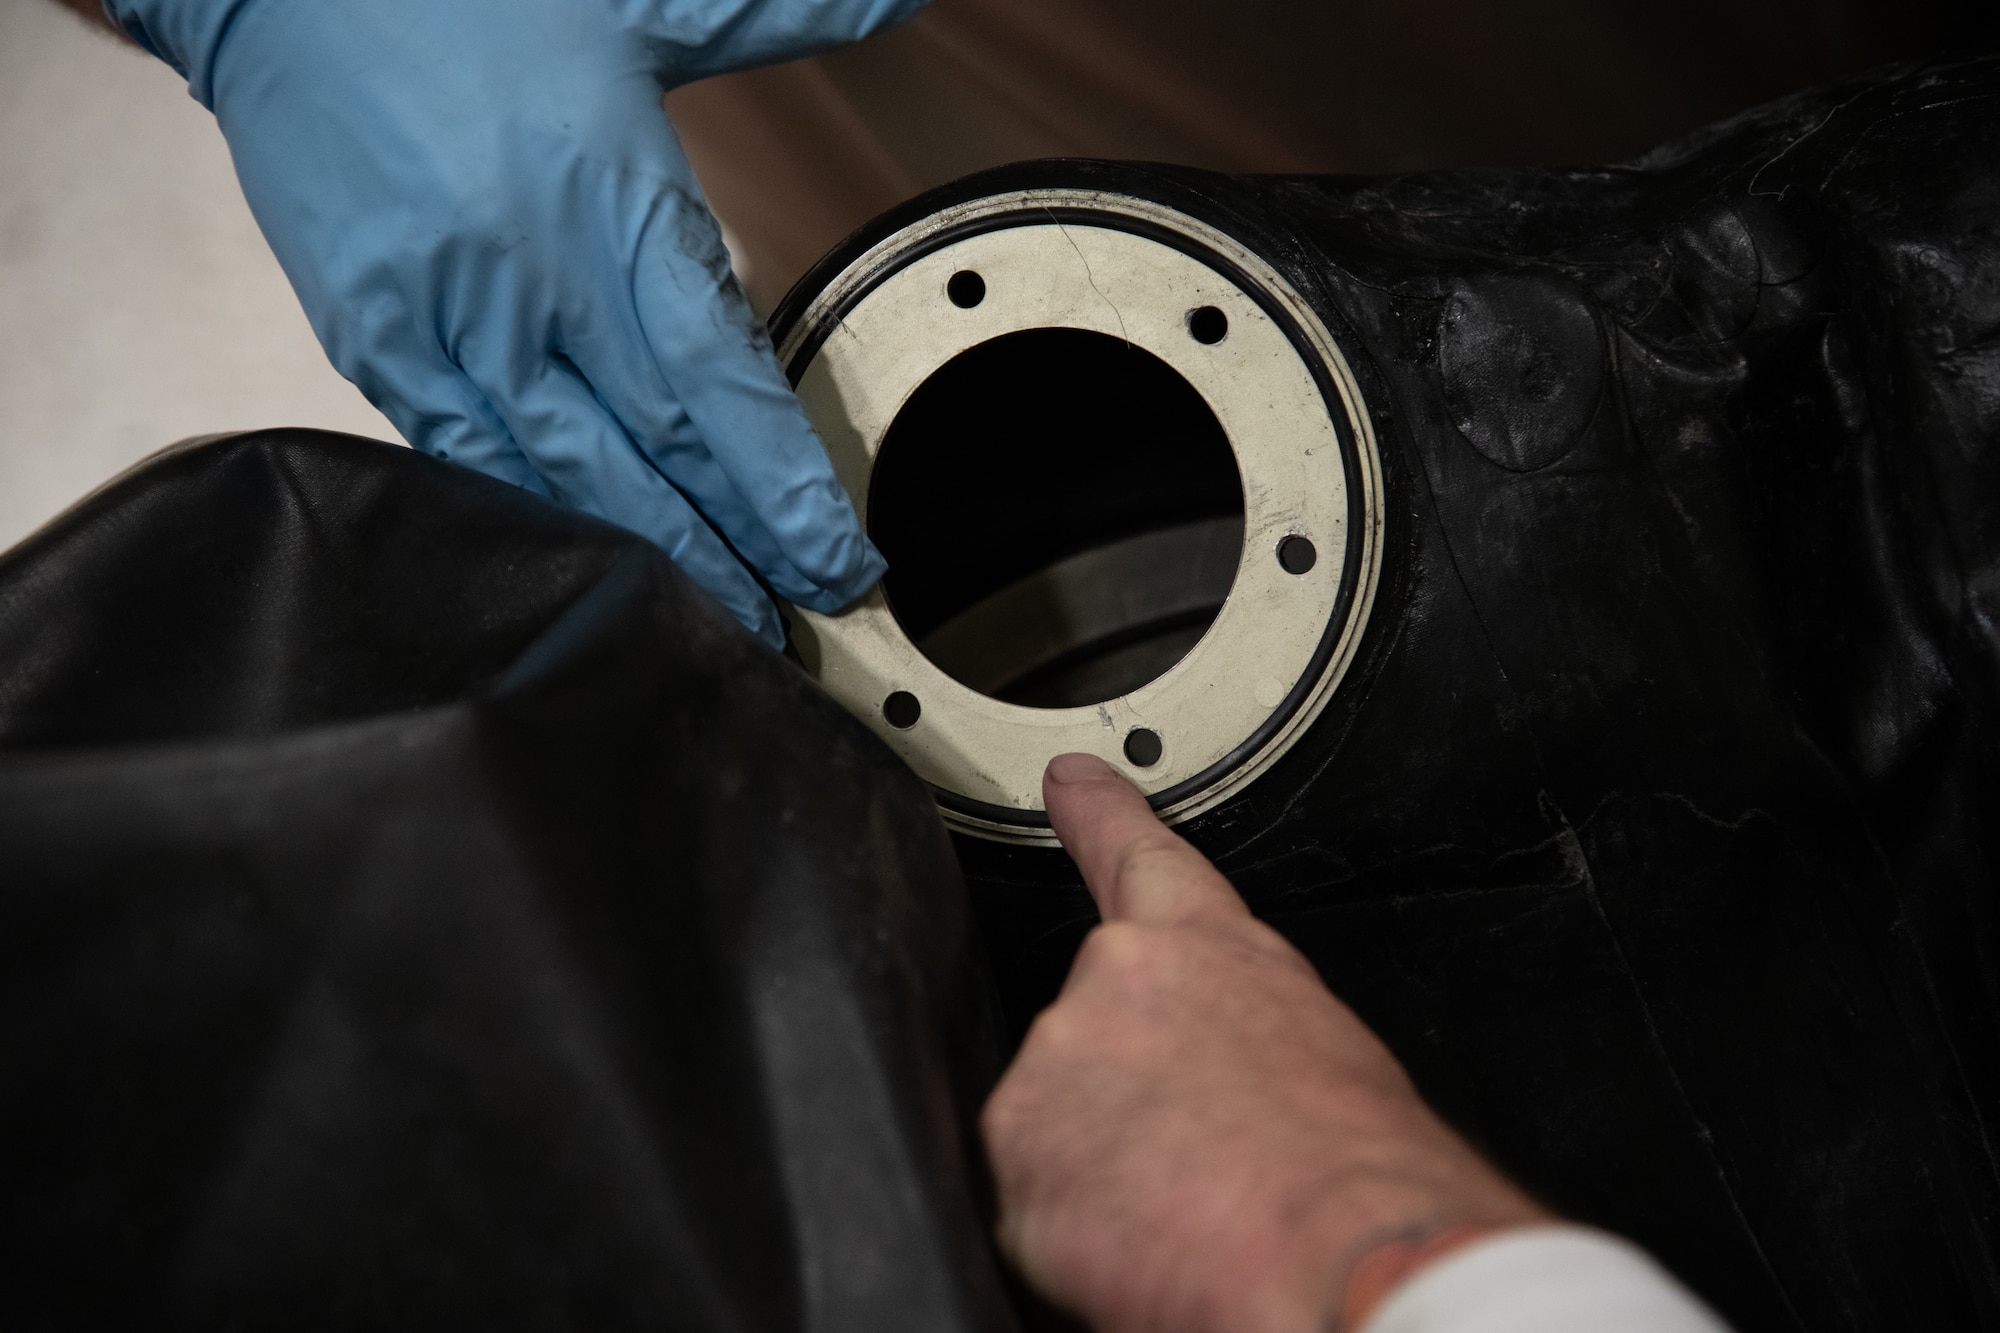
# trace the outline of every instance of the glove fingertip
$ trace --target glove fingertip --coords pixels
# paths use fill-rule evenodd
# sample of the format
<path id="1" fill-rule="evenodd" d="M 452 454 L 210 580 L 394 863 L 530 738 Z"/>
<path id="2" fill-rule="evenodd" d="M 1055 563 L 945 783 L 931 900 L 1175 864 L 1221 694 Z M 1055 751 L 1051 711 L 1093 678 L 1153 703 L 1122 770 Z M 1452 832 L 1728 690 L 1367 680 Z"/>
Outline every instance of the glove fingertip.
<path id="1" fill-rule="evenodd" d="M 858 533 L 839 563 L 838 572 L 816 580 L 817 586 L 808 596 L 794 599 L 798 604 L 823 614 L 832 614 L 861 598 L 881 580 L 888 568 L 887 561 L 866 537 Z"/>
<path id="2" fill-rule="evenodd" d="M 774 603 L 733 558 L 725 555 L 713 562 L 700 558 L 688 559 L 689 552 L 674 553 L 670 549 L 669 556 L 735 619 L 771 648 L 782 651 L 786 640 L 783 623 Z"/>
<path id="3" fill-rule="evenodd" d="M 772 650 L 782 653 L 786 645 L 786 635 L 783 623 L 775 607 L 765 598 L 755 622 L 747 624 L 754 634 Z"/>
<path id="4" fill-rule="evenodd" d="M 786 641 L 784 625 L 775 605 L 739 568 L 734 577 L 714 577 L 715 571 L 702 569 L 698 565 L 682 564 L 683 570 L 707 591 L 734 619 L 766 645 L 777 651 L 782 651 Z"/>

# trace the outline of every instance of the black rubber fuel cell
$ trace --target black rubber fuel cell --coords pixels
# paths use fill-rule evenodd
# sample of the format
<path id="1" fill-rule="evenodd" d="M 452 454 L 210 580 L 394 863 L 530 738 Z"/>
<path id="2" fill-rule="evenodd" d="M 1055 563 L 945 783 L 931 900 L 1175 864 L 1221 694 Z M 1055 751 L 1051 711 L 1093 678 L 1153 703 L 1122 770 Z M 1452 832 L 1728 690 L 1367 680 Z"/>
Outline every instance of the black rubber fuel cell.
<path id="1" fill-rule="evenodd" d="M 1176 244 L 1218 235 L 1282 273 L 1291 293 L 1258 301 L 1279 327 L 1303 304 L 1337 344 L 1381 451 L 1381 574 L 1353 665 L 1282 756 L 1180 828 L 1385 1040 L 1440 1111 L 1552 1208 L 1641 1242 L 1741 1330 L 2000 1327 L 2000 1003 L 2000 639 L 2000 242 L 2000 62 L 1991 56 L 1868 73 L 1747 113 L 1618 168 L 1278 179 L 1100 162 L 1027 163 L 957 183 L 899 208 L 830 257 L 791 308 L 898 231 L 987 199 L 1114 200 L 1117 217 L 1063 216 L 1067 228 L 1185 217 Z M 1060 539 L 1133 536 L 1138 489 L 1168 495 L 1200 462 L 1201 412 L 1164 412 L 1172 387 L 1089 417 L 1140 373 L 1114 349 L 1060 386 L 1080 410 L 1059 422 L 935 417 L 935 440 L 971 439 L 1003 488 L 1008 458 L 1037 459 L 1014 484 L 1057 485 L 1062 522 L 1007 536 L 998 517 L 949 509 L 934 520 L 995 535 L 945 565 L 891 557 L 891 596 L 942 622 L 958 588 L 994 587 L 1067 555 Z M 1014 1033 L 1053 997 L 1096 914 L 1061 850 L 984 839 L 969 826 L 956 839 Z M 1354 526 L 1258 539 L 1247 568 L 1298 574 L 1268 596 L 1301 595 L 1362 548 Z M 1168 312 L 1173 355 L 1223 359 L 1242 337 L 1184 297 Z M 963 454 L 881 480 L 906 515 Z M 1298 679 L 1249 676 L 1222 686 L 1281 713 L 1298 699 Z M 1131 446 L 1099 470 L 1084 447 L 1099 426 Z M 1257 296 L 1216 259 L 1215 282 Z M 1221 518 L 1191 507 L 1163 523 Z"/>

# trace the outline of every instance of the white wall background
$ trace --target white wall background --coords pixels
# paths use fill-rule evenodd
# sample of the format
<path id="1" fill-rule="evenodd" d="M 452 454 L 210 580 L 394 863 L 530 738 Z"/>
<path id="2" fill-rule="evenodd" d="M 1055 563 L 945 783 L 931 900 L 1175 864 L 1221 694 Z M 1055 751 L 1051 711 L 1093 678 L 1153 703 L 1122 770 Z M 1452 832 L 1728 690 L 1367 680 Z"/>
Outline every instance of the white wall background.
<path id="1" fill-rule="evenodd" d="M 224 142 L 212 120 L 169 69 L 45 0 L 0 0 L 0 550 L 10 546 L 91 488 L 158 448 L 193 434 L 281 425 L 315 426 L 397 440 L 393 427 L 329 366 L 239 193 Z"/>

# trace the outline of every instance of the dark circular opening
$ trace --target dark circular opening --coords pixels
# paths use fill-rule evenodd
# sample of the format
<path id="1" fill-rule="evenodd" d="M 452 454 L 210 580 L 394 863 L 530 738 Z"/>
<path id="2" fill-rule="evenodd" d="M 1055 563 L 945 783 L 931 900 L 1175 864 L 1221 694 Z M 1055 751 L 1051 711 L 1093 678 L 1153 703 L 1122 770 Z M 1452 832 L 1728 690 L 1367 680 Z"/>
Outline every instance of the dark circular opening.
<path id="1" fill-rule="evenodd" d="M 1287 535 L 1277 546 L 1277 558 L 1284 571 L 1293 575 L 1302 575 L 1310 571 L 1316 564 L 1317 555 L 1315 546 L 1309 539 L 1298 535 Z"/>
<path id="2" fill-rule="evenodd" d="M 1187 323 L 1191 336 L 1197 341 L 1206 345 L 1218 344 L 1227 336 L 1229 324 L 1225 312 L 1215 306 L 1203 306 L 1190 311 L 1187 317 Z"/>
<path id="3" fill-rule="evenodd" d="M 1163 754 L 1163 744 L 1159 735 L 1151 729 L 1135 728 L 1128 733 L 1124 742 L 1123 749 L 1128 761 L 1139 767 L 1149 767 L 1157 763 Z"/>
<path id="4" fill-rule="evenodd" d="M 962 270 L 953 274 L 947 284 L 947 296 L 959 308 L 969 309 L 978 306 L 986 296 L 986 284 L 979 273 L 969 270 Z"/>
<path id="5" fill-rule="evenodd" d="M 918 387 L 892 423 L 875 463 L 868 503 L 870 533 L 890 563 L 884 586 L 893 613 L 923 653 L 953 678 L 996 698 L 1037 707 L 1085 706 L 1127 693 L 1170 669 L 1204 634 L 1228 593 L 1242 549 L 1242 495 L 1233 454 L 1216 416 L 1191 384 L 1159 358 L 1116 337 L 1077 329 L 1033 329 L 990 340 L 956 356 Z"/>
<path id="6" fill-rule="evenodd" d="M 906 730 L 914 726 L 921 717 L 921 703 L 915 695 L 906 691 L 896 691 L 887 696 L 882 707 L 884 718 L 894 728 Z"/>

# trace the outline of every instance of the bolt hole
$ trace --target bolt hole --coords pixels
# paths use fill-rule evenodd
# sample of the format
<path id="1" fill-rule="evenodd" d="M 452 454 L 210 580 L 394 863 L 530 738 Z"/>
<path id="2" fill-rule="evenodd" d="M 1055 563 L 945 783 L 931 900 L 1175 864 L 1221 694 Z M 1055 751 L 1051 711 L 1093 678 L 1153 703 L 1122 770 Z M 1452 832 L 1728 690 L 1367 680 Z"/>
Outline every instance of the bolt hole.
<path id="1" fill-rule="evenodd" d="M 962 270 L 953 274 L 948 281 L 946 289 L 949 298 L 958 308 L 969 309 L 978 306 L 986 296 L 986 284 L 979 273 L 969 270 Z"/>
<path id="2" fill-rule="evenodd" d="M 1187 324 L 1190 334 L 1197 342 L 1207 345 L 1219 344 L 1227 336 L 1229 324 L 1226 314 L 1219 308 L 1212 306 L 1203 306 L 1190 311 L 1187 316 Z"/>
<path id="3" fill-rule="evenodd" d="M 1145 728 L 1135 728 L 1126 735 L 1123 747 L 1126 758 L 1137 767 L 1151 767 L 1159 761 L 1163 753 L 1163 743 L 1160 736 L 1153 730 Z"/>
<path id="4" fill-rule="evenodd" d="M 1281 567 L 1289 574 L 1302 575 L 1314 568 L 1317 558 L 1316 548 L 1310 540 L 1302 536 L 1288 535 L 1278 544 L 1276 554 Z"/>
<path id="5" fill-rule="evenodd" d="M 920 702 L 914 694 L 906 691 L 896 691 L 887 696 L 882 707 L 883 716 L 890 725 L 900 730 L 908 730 L 918 722 L 922 711 Z"/>

